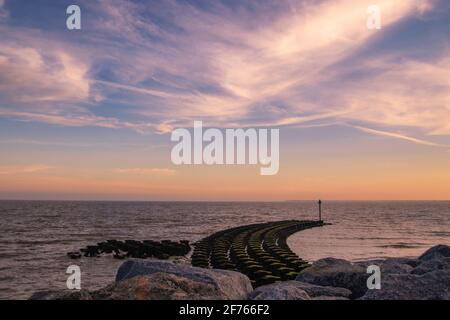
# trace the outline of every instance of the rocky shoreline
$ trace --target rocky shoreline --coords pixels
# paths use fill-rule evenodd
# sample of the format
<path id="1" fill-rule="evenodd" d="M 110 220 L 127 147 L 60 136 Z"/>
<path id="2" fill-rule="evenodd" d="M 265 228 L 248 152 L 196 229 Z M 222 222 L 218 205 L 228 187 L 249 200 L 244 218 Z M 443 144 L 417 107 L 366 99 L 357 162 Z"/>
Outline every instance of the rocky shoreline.
<path id="1" fill-rule="evenodd" d="M 169 261 L 132 259 L 125 261 L 118 270 L 115 282 L 99 290 L 92 291 L 82 290 L 43 291 L 34 293 L 29 299 L 36 300 L 228 300 L 378 300 L 450 300 L 450 246 L 439 245 L 429 249 L 418 258 L 393 258 L 353 263 L 342 259 L 328 258 L 319 260 L 300 272 L 294 280 L 278 282 L 253 288 L 250 279 L 244 274 L 234 271 L 194 267 L 183 264 L 177 264 Z M 381 275 L 381 289 L 367 289 L 367 280 L 370 275 L 366 272 L 369 265 L 376 265 L 380 267 Z"/>

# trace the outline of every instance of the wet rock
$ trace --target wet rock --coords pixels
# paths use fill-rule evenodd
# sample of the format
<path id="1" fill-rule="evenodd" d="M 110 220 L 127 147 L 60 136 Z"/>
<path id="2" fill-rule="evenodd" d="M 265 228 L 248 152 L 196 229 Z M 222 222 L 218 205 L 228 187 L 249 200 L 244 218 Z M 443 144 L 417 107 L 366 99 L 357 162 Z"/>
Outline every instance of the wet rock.
<path id="1" fill-rule="evenodd" d="M 87 246 L 84 251 L 84 256 L 89 257 L 96 257 L 100 254 L 98 246 Z"/>
<path id="2" fill-rule="evenodd" d="M 351 291 L 352 293 L 350 297 L 353 299 L 360 297 L 367 291 L 367 279 L 369 275 L 366 272 L 366 268 L 349 262 L 342 259 L 326 258 L 314 262 L 311 266 L 300 272 L 296 279 L 297 281 L 309 283 L 322 286 L 327 286 L 345 288 Z"/>
<path id="3" fill-rule="evenodd" d="M 294 281 L 288 281 L 263 286 L 261 286 L 256 289 L 250 294 L 248 298 L 252 300 L 311 300 L 310 296 L 308 295 L 306 291 L 302 289 L 298 282 Z"/>
<path id="4" fill-rule="evenodd" d="M 123 254 L 118 253 L 114 253 L 113 256 L 114 259 L 117 259 L 121 260 L 125 259 L 125 255 Z"/>
<path id="5" fill-rule="evenodd" d="M 177 264 L 167 261 L 130 259 L 123 263 L 118 270 L 116 277 L 116 281 L 123 281 L 138 276 L 147 276 L 156 273 L 166 273 L 171 274 L 194 281 L 198 283 L 202 283 L 216 287 L 223 299 L 245 299 L 253 289 L 249 278 L 243 274 L 237 272 L 214 269 L 207 269 L 188 266 L 187 265 Z"/>
<path id="6" fill-rule="evenodd" d="M 419 260 L 424 261 L 433 260 L 437 259 L 450 258 L 450 247 L 446 245 L 438 245 L 429 249 L 423 254 L 419 257 Z"/>
<path id="7" fill-rule="evenodd" d="M 116 249 L 115 246 L 114 246 L 107 242 L 99 242 L 101 243 L 97 243 L 98 249 L 100 253 L 105 253 L 109 254 L 113 252 Z"/>
<path id="8" fill-rule="evenodd" d="M 429 272 L 422 275 L 408 274 L 388 274 L 382 278 L 381 286 L 381 290 L 368 290 L 362 298 L 361 296 L 361 300 L 450 300 L 450 270 L 440 270 L 438 271 Z"/>
<path id="9" fill-rule="evenodd" d="M 190 249 L 189 241 L 183 240 L 179 242 L 175 242 L 170 240 L 164 240 L 160 242 L 149 240 L 140 241 L 136 240 L 127 240 L 123 241 L 115 240 L 108 240 L 105 242 L 100 242 L 93 246 L 88 246 L 80 250 L 87 257 L 96 257 L 103 253 L 108 254 L 112 253 L 118 257 L 124 255 L 128 257 L 143 259 L 154 257 L 160 259 L 167 259 L 172 256 L 183 256 L 189 253 Z"/>

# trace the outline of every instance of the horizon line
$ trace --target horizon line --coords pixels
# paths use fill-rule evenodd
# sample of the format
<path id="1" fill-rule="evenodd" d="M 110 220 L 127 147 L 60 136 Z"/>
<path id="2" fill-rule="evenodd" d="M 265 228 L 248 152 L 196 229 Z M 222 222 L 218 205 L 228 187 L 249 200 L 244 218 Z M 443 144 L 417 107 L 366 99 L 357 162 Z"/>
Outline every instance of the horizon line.
<path id="1" fill-rule="evenodd" d="M 165 202 L 184 203 L 188 202 L 193 203 L 222 203 L 226 202 L 233 203 L 278 203 L 301 202 L 317 202 L 319 198 L 315 199 L 280 200 L 154 200 L 143 200 L 109 199 L 14 199 L 0 198 L 1 202 L 10 201 L 16 201 L 39 202 L 39 201 L 46 202 Z M 449 202 L 450 199 L 332 199 L 320 198 L 324 202 Z"/>

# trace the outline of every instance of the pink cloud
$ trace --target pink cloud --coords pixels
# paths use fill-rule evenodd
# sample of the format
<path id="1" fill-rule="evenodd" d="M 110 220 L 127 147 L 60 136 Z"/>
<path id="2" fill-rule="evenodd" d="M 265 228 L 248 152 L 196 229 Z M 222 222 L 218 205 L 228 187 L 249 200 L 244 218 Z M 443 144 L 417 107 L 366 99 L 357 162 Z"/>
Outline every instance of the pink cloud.
<path id="1" fill-rule="evenodd" d="M 0 44 L 0 90 L 9 102 L 30 103 L 60 101 L 86 101 L 89 97 L 89 80 L 86 75 L 88 71 L 88 67 L 84 62 L 80 61 L 68 53 L 63 51 L 50 51 L 34 47 L 22 46 L 3 41 Z"/>
<path id="2" fill-rule="evenodd" d="M 8 102 L 17 106 L 14 111 L 2 106 L 0 116 L 72 126 L 96 126 L 108 128 L 127 128 L 141 131 L 169 132 L 173 127 L 191 125 L 193 120 L 204 119 L 212 126 L 290 125 L 311 123 L 319 125 L 347 121 L 418 128 L 425 134 L 450 134 L 448 102 L 450 87 L 447 61 L 437 59 L 427 64 L 407 60 L 399 67 L 383 55 L 376 63 L 385 65 L 385 71 L 375 76 L 369 76 L 358 83 L 340 86 L 336 89 L 325 87 L 324 83 L 337 78 L 352 69 L 339 70 L 332 74 L 323 71 L 350 57 L 379 34 L 365 28 L 366 10 L 371 1 L 338 0 L 315 2 L 304 1 L 299 3 L 290 0 L 288 10 L 274 14 L 257 3 L 255 11 L 233 10 L 217 2 L 207 11 L 191 5 L 170 1 L 150 7 L 129 1 L 103 1 L 85 4 L 88 9 L 98 13 L 90 32 L 85 34 L 87 41 L 78 46 L 69 45 L 63 38 L 24 30 L 13 30 L 16 36 L 0 43 L 0 91 Z M 377 4 L 382 8 L 383 27 L 389 27 L 411 16 L 424 14 L 433 8 L 434 1 L 404 0 L 380 0 Z M 142 118 L 142 122 L 130 121 L 95 114 L 95 107 L 111 97 L 116 103 L 120 95 L 129 115 Z M 170 16 L 170 21 L 179 32 L 172 32 L 159 26 L 147 14 L 157 12 L 164 17 Z M 112 79 L 95 79 L 95 72 L 105 62 Z M 314 88 L 322 98 L 314 101 L 305 97 L 304 87 Z M 288 105 L 288 112 L 278 112 L 277 103 Z M 197 88 L 209 85 L 218 90 L 204 91 Z M 432 88 L 429 96 L 421 87 Z M 148 85 L 149 81 L 158 83 L 158 87 Z M 38 113 L 35 109 L 36 101 L 40 103 Z M 105 61 L 114 61 L 110 67 Z"/>

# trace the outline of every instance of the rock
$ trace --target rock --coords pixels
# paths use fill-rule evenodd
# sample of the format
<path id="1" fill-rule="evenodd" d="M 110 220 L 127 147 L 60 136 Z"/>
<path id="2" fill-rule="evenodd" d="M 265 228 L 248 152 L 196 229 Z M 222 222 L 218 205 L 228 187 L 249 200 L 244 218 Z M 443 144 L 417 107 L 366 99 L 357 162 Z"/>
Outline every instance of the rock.
<path id="1" fill-rule="evenodd" d="M 352 293 L 350 290 L 343 288 L 327 286 L 321 286 L 299 281 L 291 281 L 295 282 L 295 286 L 305 291 L 310 297 L 314 298 L 322 296 L 323 297 L 327 296 L 330 297 L 340 297 L 349 298 Z"/>
<path id="2" fill-rule="evenodd" d="M 249 299 L 256 300 L 309 300 L 312 298 L 320 297 L 320 300 L 335 300 L 339 300 L 338 298 L 348 299 L 351 294 L 350 290 L 344 288 L 326 287 L 298 281 L 285 281 L 287 282 L 282 282 L 259 287 L 249 295 Z"/>
<path id="3" fill-rule="evenodd" d="M 261 286 L 256 289 L 250 294 L 248 298 L 252 300 L 311 300 L 310 296 L 299 286 L 297 281 L 288 281 L 263 286 Z"/>
<path id="4" fill-rule="evenodd" d="M 431 272 L 439 270 L 450 270 L 450 247 L 445 245 L 438 245 L 429 249 L 423 254 L 419 258 L 419 263 L 410 273 L 417 275 L 422 275 Z"/>
<path id="5" fill-rule="evenodd" d="M 354 264 L 342 259 L 326 258 L 315 262 L 309 267 L 304 270 L 297 276 L 296 280 L 322 286 L 326 286 L 346 288 L 352 292 L 351 297 L 352 299 L 361 297 L 367 290 L 367 279 L 370 275 L 366 273 L 366 269 L 361 266 Z"/>
<path id="6" fill-rule="evenodd" d="M 121 281 L 142 275 L 149 275 L 162 272 L 176 275 L 180 277 L 189 279 L 197 282 L 215 286 L 220 293 L 221 299 L 237 299 L 235 300 L 245 299 L 253 289 L 249 278 L 243 274 L 237 272 L 224 270 L 199 268 L 180 264 L 175 264 L 169 261 L 148 260 L 130 259 L 123 263 L 118 270 L 116 277 L 116 281 Z"/>
<path id="7" fill-rule="evenodd" d="M 100 254 L 98 246 L 88 246 L 83 250 L 84 252 L 84 256 L 89 257 L 96 257 Z"/>
<path id="8" fill-rule="evenodd" d="M 229 271 L 204 269 L 162 261 L 156 261 L 128 260 L 119 268 L 118 281 L 102 289 L 89 292 L 84 290 L 78 291 L 70 291 L 66 290 L 41 292 L 36 293 L 29 299 L 40 300 L 213 300 L 225 300 L 229 299 L 238 300 L 246 299 L 253 290 L 249 279 L 244 275 L 237 272 Z M 119 276 L 122 270 L 123 276 Z"/>
<path id="9" fill-rule="evenodd" d="M 382 277 L 380 290 L 368 290 L 361 300 L 450 300 L 450 270 L 440 270 L 438 271 L 429 272 L 422 275 L 408 274 L 387 274 L 386 276 Z"/>
<path id="10" fill-rule="evenodd" d="M 389 258 L 385 260 L 373 260 L 360 262 L 356 262 L 355 264 L 361 266 L 367 270 L 367 267 L 371 265 L 375 265 L 379 266 L 382 274 L 397 274 L 410 273 L 413 269 L 413 267 L 419 265 L 420 261 L 412 259 L 404 258 Z"/>
<path id="11" fill-rule="evenodd" d="M 118 253 L 114 253 L 113 256 L 114 259 L 117 259 L 121 260 L 125 259 L 125 255 L 123 254 Z"/>
<path id="12" fill-rule="evenodd" d="M 347 298 L 339 296 L 320 296 L 312 298 L 312 300 L 349 300 L 349 298 Z"/>
<path id="13" fill-rule="evenodd" d="M 42 291 L 34 293 L 28 300 L 93 300 L 92 296 L 88 291 L 84 290 L 60 290 L 58 291 Z"/>
<path id="14" fill-rule="evenodd" d="M 423 254 L 419 257 L 419 260 L 424 261 L 433 260 L 437 259 L 450 258 L 450 247 L 446 245 L 438 245 L 429 249 Z"/>
<path id="15" fill-rule="evenodd" d="M 437 259 L 429 260 L 424 261 L 411 271 L 412 275 L 413 274 L 419 275 L 434 271 L 441 270 L 450 270 L 450 258 L 445 258 L 441 259 Z"/>
<path id="16" fill-rule="evenodd" d="M 114 283 L 103 289 L 93 292 L 92 295 L 96 300 L 218 300 L 228 299 L 238 297 L 225 294 L 215 283 L 207 283 L 180 276 L 173 274 L 157 272 L 149 275 L 142 276 L 138 276 L 125 280 Z"/>
<path id="17" fill-rule="evenodd" d="M 68 252 L 67 255 L 72 259 L 80 259 L 81 257 L 81 253 L 79 252 Z"/>
<path id="18" fill-rule="evenodd" d="M 413 270 L 413 266 L 411 264 L 405 263 L 406 261 L 404 260 L 391 258 L 384 261 L 380 266 L 381 274 L 402 274 L 409 273 Z"/>
<path id="19" fill-rule="evenodd" d="M 94 246 L 90 246 L 80 249 L 86 257 L 97 257 L 102 253 L 110 254 L 114 252 L 115 258 L 124 256 L 143 259 L 152 257 L 160 259 L 167 259 L 172 256 L 185 256 L 191 249 L 189 242 L 190 241 L 184 240 L 177 242 L 169 240 L 164 240 L 160 242 L 149 240 L 140 241 L 136 240 L 127 240 L 123 241 L 115 240 L 108 240 L 105 242 L 100 242 Z"/>

